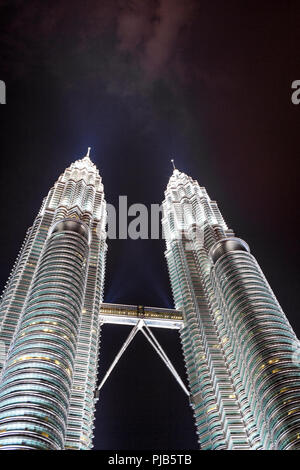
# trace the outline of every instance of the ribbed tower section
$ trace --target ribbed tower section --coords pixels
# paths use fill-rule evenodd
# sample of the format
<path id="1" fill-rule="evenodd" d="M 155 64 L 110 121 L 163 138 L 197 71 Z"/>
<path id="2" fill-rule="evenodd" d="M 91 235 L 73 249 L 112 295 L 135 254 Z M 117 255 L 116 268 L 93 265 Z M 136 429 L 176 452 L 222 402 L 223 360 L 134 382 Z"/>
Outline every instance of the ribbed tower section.
<path id="1" fill-rule="evenodd" d="M 205 189 L 190 177 L 174 168 L 166 190 L 163 205 L 163 229 L 166 242 L 166 256 L 176 308 L 184 312 L 184 327 L 181 332 L 181 337 L 199 443 L 202 449 L 300 449 L 300 365 L 295 355 L 299 342 L 255 259 L 250 252 L 248 245 L 229 230 L 215 202 L 210 199 Z"/>
<path id="2" fill-rule="evenodd" d="M 100 335 L 99 310 L 103 292 L 105 261 L 107 247 L 105 242 L 106 206 L 101 178 L 97 169 L 90 159 L 88 154 L 83 159 L 75 161 L 59 178 L 44 200 L 37 217 L 28 232 L 3 294 L 0 306 L 0 341 L 1 347 L 0 406 L 0 449 L 88 449 L 92 447 L 94 410 L 94 392 L 97 376 L 97 360 Z"/>

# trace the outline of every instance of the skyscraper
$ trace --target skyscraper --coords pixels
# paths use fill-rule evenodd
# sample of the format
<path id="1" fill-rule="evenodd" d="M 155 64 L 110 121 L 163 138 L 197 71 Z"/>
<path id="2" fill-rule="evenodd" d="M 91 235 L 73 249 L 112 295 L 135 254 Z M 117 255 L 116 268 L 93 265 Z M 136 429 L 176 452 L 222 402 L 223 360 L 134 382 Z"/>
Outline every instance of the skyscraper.
<path id="1" fill-rule="evenodd" d="M 48 194 L 33 224 L 29 229 L 3 294 L 0 309 L 0 336 L 2 356 L 1 365 L 6 356 L 0 384 L 0 445 L 2 449 L 61 449 L 65 448 L 88 449 L 92 446 L 94 406 L 99 336 L 100 332 L 99 313 L 103 290 L 106 247 L 104 232 L 106 221 L 106 213 L 103 187 L 99 173 L 90 159 L 89 151 L 85 158 L 78 160 L 65 170 Z"/>
<path id="2" fill-rule="evenodd" d="M 300 449 L 300 365 L 295 354 L 299 343 L 288 321 L 247 244 L 233 233 L 227 226 L 215 202 L 210 199 L 204 187 L 175 168 L 167 186 L 163 206 L 163 228 L 166 240 L 166 255 L 176 309 L 183 311 L 184 328 L 180 332 L 191 394 L 190 399 L 194 414 L 199 442 L 202 449 Z"/>
<path id="3" fill-rule="evenodd" d="M 174 168 L 165 193 L 162 224 L 166 242 L 166 254 L 176 310 L 170 309 L 102 303 L 106 252 L 106 206 L 101 178 L 97 169 L 90 159 L 88 154 L 68 167 L 49 192 L 32 226 L 28 231 L 0 302 L 0 368 L 0 438 L 0 449 L 90 449 L 92 445 L 95 402 L 103 385 L 129 344 L 138 332 L 142 332 L 189 398 L 194 413 L 200 449 L 300 449 L 300 363 L 296 353 L 299 342 L 248 246 L 228 228 L 216 204 L 196 181 Z M 100 328 L 105 323 L 132 325 L 132 330 L 96 391 Z M 151 330 L 156 327 L 176 329 L 180 331 L 189 384 L 189 392 Z"/>

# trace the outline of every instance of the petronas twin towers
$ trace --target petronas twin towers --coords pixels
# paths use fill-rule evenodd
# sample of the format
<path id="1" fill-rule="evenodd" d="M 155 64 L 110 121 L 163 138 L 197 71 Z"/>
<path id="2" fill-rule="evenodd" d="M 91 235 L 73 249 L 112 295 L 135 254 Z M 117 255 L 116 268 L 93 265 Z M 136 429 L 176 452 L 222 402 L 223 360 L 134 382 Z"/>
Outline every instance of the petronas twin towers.
<path id="1" fill-rule="evenodd" d="M 189 383 L 188 395 L 194 415 L 200 449 L 279 449 L 300 449 L 300 366 L 296 353 L 299 342 L 247 244 L 228 228 L 215 202 L 210 199 L 205 189 L 185 174 L 174 169 L 165 193 L 162 223 L 166 246 L 166 255 L 176 310 L 103 304 L 103 291 L 107 245 L 106 240 L 107 213 L 101 176 L 88 156 L 74 162 L 59 178 L 44 200 L 35 221 L 28 231 L 2 296 L 0 310 L 0 449 L 90 449 L 92 445 L 96 396 L 100 328 L 105 322 L 132 324 L 133 329 L 127 345 L 139 329 L 143 332 L 182 386 L 186 390 L 168 358 L 157 342 L 150 327 L 178 328 L 180 334 Z"/>

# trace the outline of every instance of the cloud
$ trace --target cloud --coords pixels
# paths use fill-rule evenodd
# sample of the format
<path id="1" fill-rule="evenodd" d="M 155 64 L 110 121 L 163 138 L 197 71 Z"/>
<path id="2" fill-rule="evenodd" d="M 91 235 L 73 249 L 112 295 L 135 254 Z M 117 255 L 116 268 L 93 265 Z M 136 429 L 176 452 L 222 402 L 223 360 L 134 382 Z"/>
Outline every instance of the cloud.
<path id="1" fill-rule="evenodd" d="M 193 1 L 189 2 L 180 0 L 161 0 L 157 13 L 158 18 L 155 23 L 154 32 L 152 36 L 147 43 L 145 47 L 145 54 L 142 60 L 142 64 L 149 75 L 157 76 L 168 65 L 174 54 L 176 55 L 178 52 L 177 46 L 181 30 L 188 24 L 192 17 L 192 13 L 195 6 Z"/>
<path id="2" fill-rule="evenodd" d="M 17 54 L 28 66 L 43 57 L 47 60 L 48 53 L 51 59 L 57 55 L 61 54 L 61 49 L 69 51 L 69 55 L 86 53 L 97 41 L 101 52 L 101 42 L 104 34 L 110 35 L 114 40 L 114 48 L 112 52 L 117 58 L 122 54 L 130 55 L 149 81 L 162 77 L 168 70 L 177 70 L 179 74 L 184 66 L 183 45 L 185 34 L 191 26 L 198 6 L 196 0 L 104 0 L 100 2 L 96 0 L 88 0 L 84 2 L 74 2 L 70 9 L 70 2 L 65 0 L 55 4 L 47 0 L 42 3 L 36 0 L 29 1 L 19 0 L 14 2 L 14 14 L 10 14 L 2 35 L 2 49 L 9 54 L 11 63 Z M 99 62 L 101 57 L 99 52 Z"/>
<path id="3" fill-rule="evenodd" d="M 218 80 L 222 82 L 222 73 L 215 74 L 214 68 L 207 64 L 208 53 L 203 52 L 208 46 L 202 43 L 198 48 L 199 38 L 204 25 L 201 21 L 201 14 L 197 0 L 101 0 L 87 0 L 83 2 L 74 2 L 71 9 L 69 0 L 61 0 L 58 4 L 45 0 L 41 4 L 39 0 L 15 0 L 14 14 L 10 14 L 0 39 L 3 52 L 1 63 L 2 70 L 7 70 L 16 76 L 30 75 L 34 70 L 45 67 L 64 84 L 69 87 L 81 80 L 97 80 L 108 92 L 122 96 L 148 95 L 153 84 L 161 79 L 167 82 L 170 89 L 177 94 L 180 87 L 187 88 L 200 83 L 205 86 L 213 86 L 214 82 L 212 76 L 218 76 Z"/>
<path id="4" fill-rule="evenodd" d="M 142 2 L 124 2 L 123 7 L 118 19 L 118 36 L 120 43 L 120 49 L 137 55 L 143 69 L 149 78 L 156 78 L 166 71 L 166 69 L 174 57 L 180 55 L 180 36 L 183 30 L 189 26 L 197 7 L 195 0 L 165 0 Z"/>
<path id="5" fill-rule="evenodd" d="M 124 1 L 121 5 L 118 15 L 118 21 L 117 34 L 119 41 L 120 50 L 133 53 L 137 52 L 149 39 L 153 33 L 153 15 L 154 17 L 157 2 L 149 0 L 148 2 L 133 1 L 133 2 Z"/>

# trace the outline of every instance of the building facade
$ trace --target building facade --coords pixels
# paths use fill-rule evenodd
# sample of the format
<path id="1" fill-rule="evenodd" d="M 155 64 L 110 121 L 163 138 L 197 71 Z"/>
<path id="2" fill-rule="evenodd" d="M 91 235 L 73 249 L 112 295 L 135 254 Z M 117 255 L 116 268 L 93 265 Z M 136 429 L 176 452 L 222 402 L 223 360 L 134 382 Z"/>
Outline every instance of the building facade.
<path id="1" fill-rule="evenodd" d="M 106 212 L 103 187 L 98 170 L 91 161 L 88 153 L 86 157 L 75 162 L 63 173 L 48 194 L 33 224 L 29 229 L 4 291 L 0 306 L 0 336 L 2 356 L 1 365 L 5 359 L 0 381 L 0 449 L 89 449 L 92 445 L 94 410 L 94 391 L 96 386 L 99 339 L 100 333 L 99 313 L 103 290 L 106 249 L 105 234 Z"/>
<path id="2" fill-rule="evenodd" d="M 215 202 L 211 200 L 205 189 L 190 177 L 174 168 L 165 193 L 162 224 L 166 241 L 166 255 L 175 304 L 175 308 L 183 312 L 184 327 L 180 331 L 191 396 L 190 400 L 195 419 L 199 443 L 202 449 L 300 449 L 300 365 L 295 358 L 295 351 L 300 344 L 247 244 L 233 233 L 227 226 Z"/>

